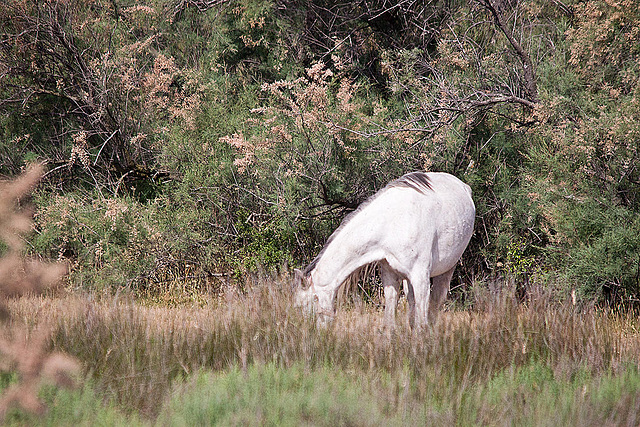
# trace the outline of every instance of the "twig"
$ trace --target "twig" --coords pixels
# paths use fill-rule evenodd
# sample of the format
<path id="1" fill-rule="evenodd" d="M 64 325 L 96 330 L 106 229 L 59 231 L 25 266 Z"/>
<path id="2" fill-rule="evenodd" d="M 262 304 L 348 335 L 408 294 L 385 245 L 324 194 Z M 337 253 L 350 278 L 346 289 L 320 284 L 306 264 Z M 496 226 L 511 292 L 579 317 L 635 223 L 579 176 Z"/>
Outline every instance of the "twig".
<path id="1" fill-rule="evenodd" d="M 500 14 L 494 6 L 491 0 L 477 0 L 481 5 L 491 13 L 495 24 L 505 36 L 513 48 L 516 52 L 522 63 L 523 67 L 525 83 L 525 87 L 527 94 L 531 101 L 527 101 L 533 104 L 537 103 L 538 97 L 536 79 L 531 59 L 524 49 L 507 28 L 502 21 Z"/>
<path id="2" fill-rule="evenodd" d="M 95 166 L 102 151 L 105 146 L 108 142 L 119 130 L 117 128 L 104 142 L 96 155 L 96 157 L 93 165 Z"/>

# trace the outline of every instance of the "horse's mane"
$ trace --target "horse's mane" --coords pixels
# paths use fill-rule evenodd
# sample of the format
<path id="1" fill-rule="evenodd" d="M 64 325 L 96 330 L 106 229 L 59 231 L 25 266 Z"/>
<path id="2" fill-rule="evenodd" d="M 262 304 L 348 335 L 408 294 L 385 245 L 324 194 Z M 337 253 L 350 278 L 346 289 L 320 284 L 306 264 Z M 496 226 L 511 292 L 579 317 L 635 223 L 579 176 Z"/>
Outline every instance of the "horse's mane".
<path id="1" fill-rule="evenodd" d="M 351 220 L 356 215 L 384 193 L 393 188 L 408 188 L 419 192 L 425 194 L 432 189 L 431 183 L 426 173 L 422 172 L 412 172 L 404 175 L 388 184 L 384 188 L 368 198 L 363 202 L 353 211 L 345 217 L 340 225 L 331 235 L 319 253 L 309 265 L 305 269 L 303 273 L 306 277 L 312 272 L 325 252 L 328 246 Z"/>

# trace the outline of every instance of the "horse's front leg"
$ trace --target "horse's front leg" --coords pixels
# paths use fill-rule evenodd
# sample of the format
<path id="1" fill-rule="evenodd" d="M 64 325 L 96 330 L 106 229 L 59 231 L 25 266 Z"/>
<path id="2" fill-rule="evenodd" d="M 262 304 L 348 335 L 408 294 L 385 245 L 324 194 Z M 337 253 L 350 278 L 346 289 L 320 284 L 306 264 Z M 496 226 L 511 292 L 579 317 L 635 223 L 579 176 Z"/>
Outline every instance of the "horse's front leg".
<path id="1" fill-rule="evenodd" d="M 381 264 L 381 279 L 384 287 L 385 303 L 385 313 L 384 318 L 385 328 L 390 331 L 394 329 L 396 320 L 396 314 L 401 278 L 386 262 Z"/>

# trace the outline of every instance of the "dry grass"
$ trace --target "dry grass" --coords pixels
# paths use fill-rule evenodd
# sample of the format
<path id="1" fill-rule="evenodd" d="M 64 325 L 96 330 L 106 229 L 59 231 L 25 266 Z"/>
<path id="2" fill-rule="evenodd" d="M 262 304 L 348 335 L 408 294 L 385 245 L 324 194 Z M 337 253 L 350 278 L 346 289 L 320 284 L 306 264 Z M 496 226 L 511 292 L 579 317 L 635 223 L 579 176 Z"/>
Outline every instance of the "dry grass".
<path id="1" fill-rule="evenodd" d="M 318 329 L 314 321 L 293 308 L 288 278 L 258 279 L 245 294 L 230 292 L 222 299 L 202 304 L 171 308 L 142 306 L 134 301 L 110 297 L 80 296 L 22 298 L 11 303 L 11 310 L 34 329 L 41 321 L 55 326 L 51 341 L 54 349 L 67 352 L 80 360 L 102 394 L 129 409 L 154 417 L 168 399 L 175 380 L 202 370 L 223 371 L 236 366 L 246 372 L 248 365 L 273 363 L 283 368 L 302 365 L 308 369 L 327 367 L 346 372 L 390 376 L 398 379 L 395 395 L 384 397 L 390 401 L 420 402 L 427 398 L 450 402 L 454 412 L 464 405 L 464 398 L 472 388 L 490 381 L 497 375 L 534 363 L 550 368 L 557 379 L 571 379 L 579 372 L 600 375 L 621 372 L 629 366 L 640 366 L 640 338 L 635 318 L 605 312 L 594 308 L 582 309 L 554 303 L 544 294 L 534 295 L 527 305 L 519 305 L 505 293 L 484 302 L 479 310 L 444 312 L 434 330 L 417 334 L 401 323 L 391 337 L 382 331 L 382 313 L 364 305 L 339 311 L 335 321 L 329 329 Z M 406 318 L 401 308 L 400 319 Z M 399 385 L 409 381 L 410 387 Z"/>

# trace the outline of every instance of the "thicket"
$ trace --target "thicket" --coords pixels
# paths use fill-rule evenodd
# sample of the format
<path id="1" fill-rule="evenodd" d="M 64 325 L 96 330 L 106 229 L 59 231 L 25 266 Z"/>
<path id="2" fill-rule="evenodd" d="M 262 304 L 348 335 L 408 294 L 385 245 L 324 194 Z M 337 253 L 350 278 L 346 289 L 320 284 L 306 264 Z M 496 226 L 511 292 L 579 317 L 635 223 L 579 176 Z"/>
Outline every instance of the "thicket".
<path id="1" fill-rule="evenodd" d="M 32 253 L 71 262 L 73 286 L 153 289 L 173 281 L 191 281 L 196 286 L 217 286 L 219 276 L 310 261 L 342 217 L 391 179 L 411 170 L 440 170 L 455 174 L 472 186 L 478 212 L 475 235 L 454 280 L 467 286 L 473 279 L 501 276 L 525 290 L 532 276 L 588 299 L 635 303 L 640 295 L 640 173 L 638 169 L 640 49 L 640 5 L 637 0 L 539 1 L 440 1 L 391 4 L 382 0 L 360 0 L 347 3 L 289 0 L 213 1 L 191 0 L 65 0 L 51 1 L 9 0 L 0 4 L 0 173 L 11 176 L 32 162 L 46 162 L 48 170 L 37 196 L 36 235 L 29 241 Z M 463 298 L 469 286 L 456 289 Z"/>

